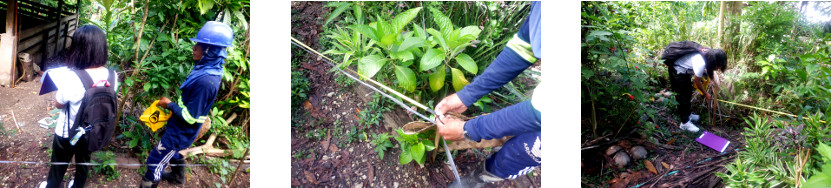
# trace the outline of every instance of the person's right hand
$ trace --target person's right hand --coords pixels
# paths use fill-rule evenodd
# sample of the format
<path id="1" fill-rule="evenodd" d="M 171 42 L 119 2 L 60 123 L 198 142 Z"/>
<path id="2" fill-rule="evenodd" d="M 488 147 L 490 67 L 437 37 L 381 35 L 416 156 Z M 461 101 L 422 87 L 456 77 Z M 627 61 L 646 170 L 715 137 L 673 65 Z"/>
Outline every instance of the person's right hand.
<path id="1" fill-rule="evenodd" d="M 168 104 L 171 103 L 171 100 L 165 97 L 161 97 L 159 100 L 159 103 L 158 101 L 157 106 L 164 108 L 168 108 Z"/>
<path id="2" fill-rule="evenodd" d="M 459 113 L 463 113 L 468 108 L 464 104 L 460 99 L 457 94 L 453 94 L 448 96 L 443 99 L 436 105 L 435 110 L 436 113 L 439 117 L 436 117 L 437 122 L 438 126 L 443 126 L 445 122 L 442 122 L 440 117 L 446 114 L 444 113 L 450 112 Z"/>

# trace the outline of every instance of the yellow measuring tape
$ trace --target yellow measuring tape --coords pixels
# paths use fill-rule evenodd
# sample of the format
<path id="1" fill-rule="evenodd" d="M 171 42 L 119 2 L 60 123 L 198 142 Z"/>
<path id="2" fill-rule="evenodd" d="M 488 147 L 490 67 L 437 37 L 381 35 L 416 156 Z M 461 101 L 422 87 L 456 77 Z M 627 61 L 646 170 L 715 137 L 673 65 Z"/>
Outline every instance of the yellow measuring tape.
<path id="1" fill-rule="evenodd" d="M 778 114 L 792 117 L 797 118 L 799 118 L 799 116 L 783 112 L 775 111 L 757 107 L 743 104 L 727 101 L 719 99 L 717 99 L 718 101 L 734 105 L 750 108 L 767 112 L 775 113 Z M 827 122 L 822 120 L 817 120 L 820 122 L 824 124 Z M 806 120 L 811 120 L 810 118 L 806 117 L 801 117 Z"/>
<path id="2" fill-rule="evenodd" d="M 766 109 L 748 105 L 732 102 L 719 99 L 717 99 L 718 101 L 730 104 L 749 108 L 778 114 L 792 117 L 797 118 L 799 118 L 799 116 L 793 114 Z M 703 82 L 704 83 L 702 83 L 705 88 L 709 85 L 710 79 L 706 78 L 702 78 Z M 703 89 L 699 88 L 694 84 L 693 83 L 693 87 L 697 89 L 701 95 L 705 95 Z M 805 117 L 801 117 L 806 120 L 810 120 L 810 118 Z M 826 122 L 822 120 L 817 120 L 820 122 L 825 124 Z"/>

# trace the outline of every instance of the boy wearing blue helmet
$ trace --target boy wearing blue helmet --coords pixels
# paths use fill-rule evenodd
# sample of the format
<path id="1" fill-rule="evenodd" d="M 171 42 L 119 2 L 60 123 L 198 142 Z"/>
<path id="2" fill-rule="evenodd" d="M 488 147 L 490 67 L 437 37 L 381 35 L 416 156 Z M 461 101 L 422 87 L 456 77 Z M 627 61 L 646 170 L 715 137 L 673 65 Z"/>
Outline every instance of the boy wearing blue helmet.
<path id="1" fill-rule="evenodd" d="M 146 161 L 148 169 L 144 176 L 140 186 L 143 188 L 156 187 L 161 178 L 176 184 L 181 184 L 185 182 L 184 166 L 185 162 L 183 157 L 178 152 L 191 146 L 206 119 L 215 100 L 221 82 L 224 60 L 227 56 L 225 48 L 232 45 L 233 31 L 228 25 L 219 22 L 209 21 L 199 31 L 196 38 L 190 39 L 198 43 L 193 46 L 193 58 L 196 62 L 190 74 L 180 87 L 181 94 L 175 102 L 165 97 L 159 99 L 158 106 L 169 109 L 174 115 L 168 120 L 165 132 L 156 148 L 151 151 Z M 169 162 L 173 164 L 170 171 L 162 172 Z"/>

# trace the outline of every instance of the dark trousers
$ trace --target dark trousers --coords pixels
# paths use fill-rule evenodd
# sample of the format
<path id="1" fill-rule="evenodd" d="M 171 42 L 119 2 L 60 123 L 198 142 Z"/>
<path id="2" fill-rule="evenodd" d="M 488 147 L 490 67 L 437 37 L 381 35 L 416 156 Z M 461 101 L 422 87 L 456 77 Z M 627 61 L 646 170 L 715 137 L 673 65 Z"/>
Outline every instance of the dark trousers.
<path id="1" fill-rule="evenodd" d="M 691 112 L 691 105 L 690 103 L 693 90 L 691 78 L 692 78 L 692 74 L 678 74 L 674 67 L 668 66 L 669 77 L 671 82 L 671 87 L 673 91 L 677 93 L 676 100 L 679 104 L 677 110 L 677 114 L 680 118 L 682 123 L 685 123 L 689 121 L 689 116 Z"/>
<path id="2" fill-rule="evenodd" d="M 90 153 L 87 149 L 87 143 L 83 141 L 78 141 L 74 147 L 69 144 L 70 138 L 65 138 L 55 135 L 53 139 L 51 162 L 70 162 L 74 155 L 75 159 L 75 163 L 88 163 L 90 160 Z M 66 171 L 69 165 L 56 165 L 52 164 L 50 168 L 47 180 L 47 188 L 58 188 L 62 182 Z M 75 165 L 76 168 L 73 187 L 84 187 L 89 171 L 89 166 L 83 165 Z"/>
<path id="3" fill-rule="evenodd" d="M 530 132 L 517 135 L 507 141 L 500 150 L 486 160 L 486 167 L 487 171 L 499 177 L 507 179 L 515 179 L 532 171 L 541 165 L 541 142 L 540 138 L 541 132 Z"/>

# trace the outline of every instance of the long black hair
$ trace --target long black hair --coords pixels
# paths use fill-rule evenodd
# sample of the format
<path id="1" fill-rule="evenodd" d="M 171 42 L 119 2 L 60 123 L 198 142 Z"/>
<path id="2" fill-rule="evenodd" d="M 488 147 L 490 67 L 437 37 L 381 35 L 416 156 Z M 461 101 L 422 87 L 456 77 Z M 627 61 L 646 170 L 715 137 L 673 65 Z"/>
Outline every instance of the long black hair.
<path id="1" fill-rule="evenodd" d="M 706 63 L 705 67 L 707 72 L 707 76 L 711 79 L 712 79 L 714 74 L 714 70 L 717 68 L 723 73 L 727 66 L 726 59 L 726 54 L 723 50 L 719 49 L 711 49 L 706 51 L 703 55 Z"/>
<path id="2" fill-rule="evenodd" d="M 106 35 L 101 29 L 93 25 L 85 25 L 76 29 L 72 37 L 72 39 L 66 59 L 66 65 L 73 69 L 83 69 L 95 67 L 105 66 L 108 60 L 108 49 Z"/>

